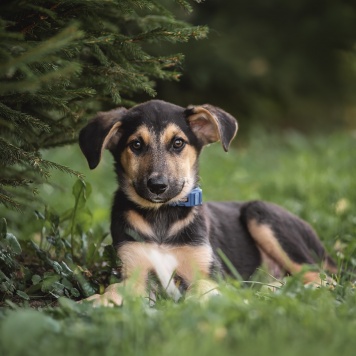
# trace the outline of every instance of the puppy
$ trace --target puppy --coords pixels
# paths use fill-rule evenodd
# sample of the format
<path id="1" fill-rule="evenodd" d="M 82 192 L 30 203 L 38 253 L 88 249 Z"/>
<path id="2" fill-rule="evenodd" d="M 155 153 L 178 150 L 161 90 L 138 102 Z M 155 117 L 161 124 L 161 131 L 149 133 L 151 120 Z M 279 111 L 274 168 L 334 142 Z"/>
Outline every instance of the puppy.
<path id="1" fill-rule="evenodd" d="M 239 202 L 214 202 L 202 204 L 198 178 L 199 156 L 204 146 L 217 141 L 221 142 L 223 148 L 226 152 L 237 131 L 237 122 L 231 115 L 219 108 L 209 105 L 182 107 L 159 100 L 152 100 L 128 109 L 122 108 L 100 113 L 81 130 L 78 142 L 92 170 L 99 164 L 104 148 L 113 154 L 119 186 L 114 198 L 111 217 L 111 231 L 113 243 L 122 262 L 122 272 L 124 280 L 132 280 L 133 294 L 146 295 L 148 277 L 153 274 L 166 292 L 176 300 L 197 281 L 214 279 L 218 275 L 230 274 L 231 270 L 225 262 L 229 261 L 244 280 L 249 278 L 264 261 L 274 277 L 279 278 L 287 274 L 301 273 L 304 283 L 321 283 L 318 272 L 303 269 L 303 265 L 318 265 L 331 273 L 337 273 L 337 266 L 327 253 L 313 229 L 305 222 L 277 205 L 261 201 Z M 123 301 L 114 284 L 101 296 L 95 295 L 89 299 L 105 305 L 112 303 L 119 304 Z"/>

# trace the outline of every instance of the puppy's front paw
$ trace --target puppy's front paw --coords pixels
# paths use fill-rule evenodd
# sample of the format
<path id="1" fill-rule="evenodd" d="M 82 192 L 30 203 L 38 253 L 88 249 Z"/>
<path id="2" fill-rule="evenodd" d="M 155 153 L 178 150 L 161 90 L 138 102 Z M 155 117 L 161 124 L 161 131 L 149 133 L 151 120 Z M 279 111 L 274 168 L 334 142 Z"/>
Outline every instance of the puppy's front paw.
<path id="1" fill-rule="evenodd" d="M 121 306 L 123 302 L 123 298 L 119 292 L 118 293 L 118 288 L 122 286 L 119 282 L 108 287 L 107 287 L 105 291 L 102 295 L 98 294 L 95 294 L 87 298 L 80 302 L 90 302 L 92 303 L 94 307 L 103 306 L 108 307 Z"/>
<path id="2" fill-rule="evenodd" d="M 201 301 L 207 301 L 209 298 L 213 296 L 220 295 L 220 292 L 218 288 L 218 284 L 215 282 L 211 280 L 203 279 L 199 279 L 192 284 L 188 290 L 186 294 L 186 300 L 191 298 L 198 299 Z"/>

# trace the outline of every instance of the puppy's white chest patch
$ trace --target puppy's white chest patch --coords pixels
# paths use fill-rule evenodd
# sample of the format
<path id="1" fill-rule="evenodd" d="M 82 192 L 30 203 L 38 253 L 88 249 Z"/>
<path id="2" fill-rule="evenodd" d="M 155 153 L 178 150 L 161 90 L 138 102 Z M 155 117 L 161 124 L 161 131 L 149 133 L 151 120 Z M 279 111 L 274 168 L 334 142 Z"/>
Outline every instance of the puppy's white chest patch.
<path id="1" fill-rule="evenodd" d="M 166 251 L 158 246 L 152 246 L 147 253 L 147 255 L 162 286 L 166 291 L 174 300 L 178 300 L 181 296 L 181 294 L 179 290 L 175 284 L 173 276 L 176 271 L 178 266 L 178 262 L 176 257 L 168 251 Z"/>
<path id="2" fill-rule="evenodd" d="M 195 246 L 186 246 L 160 245 L 152 243 L 136 242 L 131 242 L 119 247 L 118 254 L 123 264 L 123 270 L 125 277 L 129 277 L 138 271 L 141 281 L 146 280 L 149 273 L 154 272 L 158 278 L 162 286 L 171 297 L 177 300 L 182 296 L 179 289 L 175 284 L 173 278 L 175 274 L 182 278 L 188 286 L 198 278 L 208 277 L 210 272 L 213 256 L 211 247 L 207 245 Z"/>

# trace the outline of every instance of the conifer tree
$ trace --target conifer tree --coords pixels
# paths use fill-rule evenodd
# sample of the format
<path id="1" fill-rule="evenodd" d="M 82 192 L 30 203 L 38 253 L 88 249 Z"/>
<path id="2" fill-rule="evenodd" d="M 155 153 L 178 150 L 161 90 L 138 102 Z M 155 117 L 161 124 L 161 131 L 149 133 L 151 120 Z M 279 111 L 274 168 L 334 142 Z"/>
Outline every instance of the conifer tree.
<path id="1" fill-rule="evenodd" d="M 17 0 L 0 2 L 0 194 L 0 205 L 18 208 L 31 198 L 37 184 L 47 178 L 53 168 L 80 175 L 70 169 L 41 158 L 41 150 L 74 142 L 78 131 L 86 119 L 99 110 L 106 110 L 119 105 L 132 105 L 137 94 L 142 92 L 154 97 L 154 79 L 176 80 L 180 74 L 175 70 L 184 57 L 180 54 L 160 56 L 150 54 L 150 44 L 165 42 L 185 42 L 192 38 L 197 39 L 205 37 L 207 33 L 206 27 L 195 27 L 176 19 L 162 1 L 140 0 L 46 0 L 22 1 Z M 176 1 L 188 12 L 192 9 L 185 0 Z"/>

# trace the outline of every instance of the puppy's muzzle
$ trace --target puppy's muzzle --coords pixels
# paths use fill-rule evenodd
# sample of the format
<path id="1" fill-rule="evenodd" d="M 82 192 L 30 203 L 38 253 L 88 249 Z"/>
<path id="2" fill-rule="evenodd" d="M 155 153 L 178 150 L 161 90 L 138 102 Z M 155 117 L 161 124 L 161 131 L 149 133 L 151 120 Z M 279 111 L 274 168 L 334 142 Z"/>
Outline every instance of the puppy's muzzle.
<path id="1" fill-rule="evenodd" d="M 156 176 L 148 179 L 147 184 L 147 186 L 150 192 L 157 195 L 163 194 L 168 188 L 168 179 L 164 177 L 160 176 Z"/>

